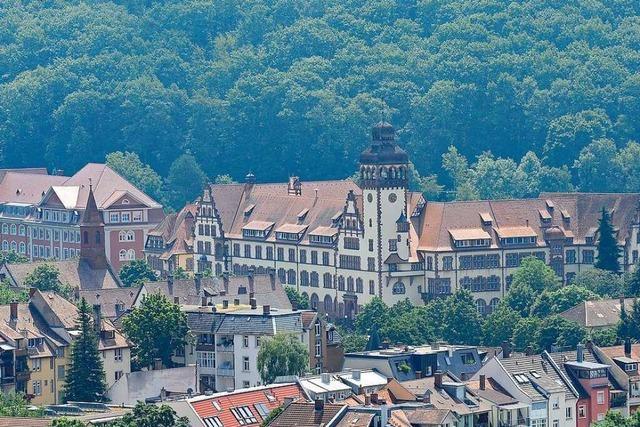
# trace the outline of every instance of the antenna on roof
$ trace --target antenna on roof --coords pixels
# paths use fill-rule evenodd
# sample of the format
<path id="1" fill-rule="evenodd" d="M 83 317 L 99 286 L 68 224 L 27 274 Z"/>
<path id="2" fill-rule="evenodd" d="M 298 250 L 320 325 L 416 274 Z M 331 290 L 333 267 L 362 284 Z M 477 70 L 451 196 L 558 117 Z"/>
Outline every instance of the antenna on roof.
<path id="1" fill-rule="evenodd" d="M 89 186 L 91 190 L 92 188 L 92 178 L 89 178 Z"/>

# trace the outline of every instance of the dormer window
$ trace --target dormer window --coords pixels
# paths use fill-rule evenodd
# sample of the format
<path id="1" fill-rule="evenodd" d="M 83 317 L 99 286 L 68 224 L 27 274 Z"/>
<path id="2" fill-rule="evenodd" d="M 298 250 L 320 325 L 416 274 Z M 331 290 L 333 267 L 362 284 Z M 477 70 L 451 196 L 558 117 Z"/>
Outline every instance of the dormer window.
<path id="1" fill-rule="evenodd" d="M 301 239 L 308 226 L 307 225 L 291 224 L 284 224 L 276 229 L 276 240 L 291 241 L 297 242 Z"/>
<path id="2" fill-rule="evenodd" d="M 493 219 L 490 213 L 486 212 L 482 212 L 480 213 L 479 213 L 481 220 L 483 226 L 491 226 L 493 222 Z"/>
<path id="3" fill-rule="evenodd" d="M 628 372 L 632 372 L 637 371 L 638 366 L 637 363 L 627 363 L 629 364 L 625 364 L 625 371 Z"/>
<path id="4" fill-rule="evenodd" d="M 309 233 L 309 240 L 312 244 L 329 245 L 333 244 L 338 233 L 338 229 L 331 227 L 325 227 L 321 226 L 313 230 Z"/>
<path id="5" fill-rule="evenodd" d="M 551 224 L 552 220 L 552 216 L 550 215 L 548 211 L 540 209 L 539 212 L 540 219 L 542 224 L 545 225 Z"/>
<path id="6" fill-rule="evenodd" d="M 242 231 L 243 237 L 247 238 L 262 239 L 266 238 L 270 232 L 273 226 L 273 222 L 257 221 L 253 221 L 243 226 Z"/>
<path id="7" fill-rule="evenodd" d="M 43 339 L 41 338 L 31 338 L 29 339 L 28 340 L 28 346 L 29 348 L 33 348 L 42 346 L 43 342 Z"/>
<path id="8" fill-rule="evenodd" d="M 309 211 L 309 209 L 304 209 L 297 214 L 297 218 L 298 222 L 303 222 L 305 219 Z"/>
<path id="9" fill-rule="evenodd" d="M 253 211 L 255 207 L 255 204 L 251 204 L 245 208 L 243 212 L 245 218 L 250 216 Z"/>
<path id="10" fill-rule="evenodd" d="M 485 231 L 481 229 L 458 229 L 456 230 L 448 230 L 456 248 L 485 247 L 491 246 L 491 236 Z"/>

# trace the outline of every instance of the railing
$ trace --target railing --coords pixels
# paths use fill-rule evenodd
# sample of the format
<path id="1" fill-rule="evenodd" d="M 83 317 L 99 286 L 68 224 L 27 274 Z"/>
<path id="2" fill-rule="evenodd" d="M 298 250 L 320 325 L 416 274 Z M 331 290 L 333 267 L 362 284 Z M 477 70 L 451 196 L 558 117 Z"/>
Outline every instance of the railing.
<path id="1" fill-rule="evenodd" d="M 15 378 L 13 377 L 2 377 L 0 380 L 2 385 L 6 385 L 15 383 Z"/>
<path id="2" fill-rule="evenodd" d="M 519 418 L 516 420 L 512 420 L 511 422 L 501 421 L 498 422 L 498 427 L 526 427 L 530 425 L 530 419 L 528 418 Z"/>
<path id="3" fill-rule="evenodd" d="M 217 368 L 217 374 L 221 376 L 227 376 L 231 377 L 235 376 L 234 372 L 234 368 Z"/>
<path id="4" fill-rule="evenodd" d="M 626 393 L 612 393 L 611 396 L 610 403 L 610 407 L 612 408 L 616 408 L 625 407 L 627 402 L 627 397 Z"/>
<path id="5" fill-rule="evenodd" d="M 215 349 L 219 352 L 225 352 L 230 353 L 234 352 L 234 345 L 230 345 L 226 346 L 218 344 Z"/>

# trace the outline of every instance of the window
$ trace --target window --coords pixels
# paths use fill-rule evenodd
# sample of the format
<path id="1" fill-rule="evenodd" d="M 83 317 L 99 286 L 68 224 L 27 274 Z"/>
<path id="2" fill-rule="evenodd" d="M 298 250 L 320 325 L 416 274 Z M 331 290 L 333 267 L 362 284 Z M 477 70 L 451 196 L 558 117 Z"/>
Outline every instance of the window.
<path id="1" fill-rule="evenodd" d="M 284 249 L 282 248 L 277 248 L 277 260 L 280 261 L 284 261 Z"/>
<path id="2" fill-rule="evenodd" d="M 565 256 L 565 260 L 566 264 L 575 264 L 576 262 L 576 254 L 575 250 L 567 250 Z"/>
<path id="3" fill-rule="evenodd" d="M 597 404 L 601 405 L 604 404 L 605 400 L 605 396 L 604 391 L 598 391 L 597 394 Z"/>
<path id="4" fill-rule="evenodd" d="M 273 247 L 267 247 L 266 250 L 266 259 L 269 260 L 273 260 Z"/>
<path id="5" fill-rule="evenodd" d="M 198 366 L 204 368 L 214 368 L 215 366 L 215 357 L 214 352 L 197 352 L 197 358 Z"/>
<path id="6" fill-rule="evenodd" d="M 405 289 L 405 285 L 401 282 L 397 282 L 393 285 L 392 290 L 392 292 L 394 295 L 405 294 L 406 290 Z"/>
<path id="7" fill-rule="evenodd" d="M 248 348 L 249 346 L 249 336 L 245 336 L 247 335 L 243 336 L 243 348 Z"/>
<path id="8" fill-rule="evenodd" d="M 630 372 L 636 371 L 637 369 L 637 364 L 635 363 L 631 364 L 626 364 L 625 367 L 625 371 Z"/>
<path id="9" fill-rule="evenodd" d="M 111 212 L 109 215 L 109 222 L 112 223 L 116 223 L 120 222 L 120 214 L 117 212 Z"/>
<path id="10" fill-rule="evenodd" d="M 118 381 L 123 375 L 123 371 L 119 370 L 121 371 L 115 371 L 115 381 Z"/>
<path id="11" fill-rule="evenodd" d="M 553 424 L 552 422 L 553 427 L 559 427 L 559 420 L 553 420 Z"/>
<path id="12" fill-rule="evenodd" d="M 223 427 L 223 425 L 221 421 L 220 421 L 218 417 L 215 416 L 213 417 L 204 418 L 203 420 L 206 427 Z"/>
<path id="13" fill-rule="evenodd" d="M 17 225 L 15 224 L 11 224 L 10 229 L 10 234 L 12 235 L 16 235 L 17 233 Z"/>
<path id="14" fill-rule="evenodd" d="M 2 234 L 7 234 L 9 233 L 9 229 L 8 224 L 4 223 L 2 225 Z"/>
<path id="15" fill-rule="evenodd" d="M 255 403 L 254 406 L 256 410 L 260 415 L 263 419 L 267 419 L 266 418 L 269 414 L 271 412 L 268 407 L 264 404 L 260 403 Z"/>
<path id="16" fill-rule="evenodd" d="M 565 407 L 565 415 L 566 419 L 571 419 L 572 417 L 572 409 L 571 407 L 567 407 L 566 409 Z"/>
<path id="17" fill-rule="evenodd" d="M 332 275 L 329 273 L 324 273 L 323 276 L 323 287 L 326 288 L 333 288 L 333 282 Z"/>
<path id="18" fill-rule="evenodd" d="M 122 212 L 121 215 L 121 222 L 130 222 L 131 220 L 131 213 L 129 212 Z"/>
<path id="19" fill-rule="evenodd" d="M 311 251 L 311 263 L 317 265 L 318 263 L 318 255 L 317 251 Z"/>
<path id="20" fill-rule="evenodd" d="M 132 216 L 133 222 L 141 222 L 143 219 L 143 215 L 142 211 L 133 211 Z"/>
<path id="21" fill-rule="evenodd" d="M 443 259 L 443 270 L 448 271 L 452 270 L 453 268 L 453 257 L 449 256 L 444 256 Z"/>
<path id="22" fill-rule="evenodd" d="M 38 380 L 32 382 L 33 392 L 34 395 L 39 396 L 42 394 L 42 385 L 40 380 Z"/>
<path id="23" fill-rule="evenodd" d="M 121 362 L 123 359 L 123 350 L 120 348 L 114 350 L 114 360 L 117 362 Z"/>
<path id="24" fill-rule="evenodd" d="M 261 337 L 260 336 L 256 336 L 256 348 L 259 348 L 260 346 Z"/>
<path id="25" fill-rule="evenodd" d="M 248 406 L 242 406 L 240 407 L 232 408 L 231 411 L 234 416 L 240 425 L 252 424 L 257 423 L 257 420 Z"/>
<path id="26" fill-rule="evenodd" d="M 326 252 L 326 251 L 322 253 L 322 264 L 326 266 L 327 265 L 329 265 L 329 252 Z"/>
<path id="27" fill-rule="evenodd" d="M 388 243 L 389 247 L 389 251 L 394 252 L 398 251 L 397 250 L 397 240 L 395 239 L 389 239 Z"/>
<path id="28" fill-rule="evenodd" d="M 374 257 L 368 257 L 367 260 L 367 270 L 370 271 L 375 271 L 376 265 L 376 261 Z"/>
<path id="29" fill-rule="evenodd" d="M 592 250 L 584 250 L 583 253 L 583 263 L 588 264 L 593 264 L 594 262 L 594 251 Z"/>
<path id="30" fill-rule="evenodd" d="M 32 371 L 40 371 L 41 369 L 41 365 L 42 359 L 38 358 L 34 358 L 36 359 L 32 359 Z"/>
<path id="31" fill-rule="evenodd" d="M 20 242 L 19 247 L 19 251 L 21 254 L 25 254 L 26 252 L 26 246 L 24 242 Z"/>
<path id="32" fill-rule="evenodd" d="M 374 280 L 370 280 L 369 283 L 369 293 L 370 295 L 374 295 L 375 293 L 375 284 Z"/>
<path id="33" fill-rule="evenodd" d="M 586 418 L 586 406 L 582 405 L 580 406 L 578 406 L 578 418 Z"/>
<path id="34" fill-rule="evenodd" d="M 321 349 L 321 342 L 320 340 L 316 340 L 315 345 L 315 357 L 320 358 L 322 354 Z"/>
<path id="35" fill-rule="evenodd" d="M 243 371 L 247 372 L 250 371 L 250 366 L 249 357 L 245 356 L 243 358 Z"/>
<path id="36" fill-rule="evenodd" d="M 26 229 L 24 225 L 20 225 L 19 228 L 19 233 L 17 233 L 21 236 L 25 236 L 26 234 Z"/>
<path id="37" fill-rule="evenodd" d="M 360 270 L 360 258 L 359 256 L 347 255 L 340 255 L 340 268 L 356 270 Z"/>
<path id="38" fill-rule="evenodd" d="M 299 253 L 300 263 L 305 263 L 307 262 L 306 251 L 307 250 L 301 249 Z"/>
<path id="39" fill-rule="evenodd" d="M 292 248 L 288 250 L 288 260 L 291 262 L 295 262 L 296 260 L 295 251 L 296 250 Z"/>
<path id="40" fill-rule="evenodd" d="M 474 353 L 467 352 L 466 353 L 462 353 L 461 356 L 462 363 L 465 365 L 471 365 L 475 364 L 475 358 L 473 354 Z"/>
<path id="41" fill-rule="evenodd" d="M 368 247 L 370 252 L 373 252 L 374 250 L 374 241 L 373 239 L 369 239 L 368 242 Z"/>
<path id="42" fill-rule="evenodd" d="M 319 285 L 319 277 L 318 273 L 314 271 L 314 272 L 311 273 L 310 278 L 310 285 L 313 287 L 318 287 Z"/>
<path id="43" fill-rule="evenodd" d="M 119 241 L 122 242 L 131 242 L 135 241 L 135 235 L 133 231 L 120 230 L 119 235 Z"/>
<path id="44" fill-rule="evenodd" d="M 344 240 L 344 247 L 345 249 L 349 249 L 358 250 L 359 248 L 359 239 L 355 237 L 345 237 Z"/>
<path id="45" fill-rule="evenodd" d="M 251 246 L 247 244 L 245 244 L 244 247 L 244 257 L 247 258 L 251 258 Z"/>

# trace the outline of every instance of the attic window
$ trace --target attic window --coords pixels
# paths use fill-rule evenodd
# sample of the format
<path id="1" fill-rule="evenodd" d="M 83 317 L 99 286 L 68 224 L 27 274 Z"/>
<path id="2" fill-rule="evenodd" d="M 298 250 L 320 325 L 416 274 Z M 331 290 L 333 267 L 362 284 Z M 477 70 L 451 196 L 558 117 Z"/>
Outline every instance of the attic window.
<path id="1" fill-rule="evenodd" d="M 309 211 L 309 209 L 304 209 L 298 213 L 297 216 L 298 221 L 303 222 L 306 217 Z"/>
<path id="2" fill-rule="evenodd" d="M 537 373 L 537 371 L 530 371 L 531 376 L 532 376 L 537 379 L 541 378 L 540 374 Z"/>
<path id="3" fill-rule="evenodd" d="M 334 225 L 337 225 L 339 222 L 343 214 L 343 212 L 341 211 L 339 211 L 331 218 L 333 226 Z"/>
<path id="4" fill-rule="evenodd" d="M 243 212 L 245 217 L 246 217 L 250 216 L 253 211 L 255 207 L 255 204 L 251 204 L 245 208 Z"/>
<path id="5" fill-rule="evenodd" d="M 562 217 L 565 222 L 569 222 L 571 218 L 571 217 L 568 211 L 564 209 L 562 210 L 561 211 Z"/>
<path id="6" fill-rule="evenodd" d="M 275 396 L 267 392 L 264 393 L 266 397 L 269 402 L 275 402 L 276 400 Z"/>
<path id="7" fill-rule="evenodd" d="M 218 417 L 214 416 L 214 417 L 203 418 L 204 424 L 208 427 L 223 427 L 222 423 Z"/>
<path id="8" fill-rule="evenodd" d="M 551 200 L 547 199 L 545 202 L 547 207 L 549 210 L 553 210 L 555 206 L 553 202 Z"/>
<path id="9" fill-rule="evenodd" d="M 548 212 L 544 210 L 539 210 L 539 214 L 542 222 L 544 224 L 550 223 L 552 219 L 551 215 Z"/>
<path id="10" fill-rule="evenodd" d="M 478 214 L 480 215 L 483 226 L 491 226 L 493 221 L 493 219 L 491 215 L 489 213 L 485 212 L 482 212 Z"/>
<path id="11" fill-rule="evenodd" d="M 122 202 L 123 205 L 127 205 L 131 202 L 127 199 L 123 199 Z"/>
<path id="12" fill-rule="evenodd" d="M 513 376 L 518 383 L 521 384 L 529 383 L 529 379 L 523 374 L 514 374 Z"/>
<path id="13" fill-rule="evenodd" d="M 221 408 L 218 402 L 219 401 L 214 400 L 213 402 L 212 400 L 212 404 L 216 410 L 217 409 L 219 412 L 221 409 Z"/>

